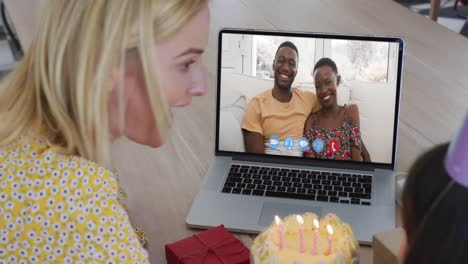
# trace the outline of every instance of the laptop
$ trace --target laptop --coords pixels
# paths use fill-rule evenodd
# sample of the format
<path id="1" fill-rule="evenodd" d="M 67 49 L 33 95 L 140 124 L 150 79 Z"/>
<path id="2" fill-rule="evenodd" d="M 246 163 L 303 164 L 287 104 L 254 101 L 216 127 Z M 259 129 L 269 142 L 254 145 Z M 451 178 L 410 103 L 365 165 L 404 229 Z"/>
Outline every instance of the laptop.
<path id="1" fill-rule="evenodd" d="M 373 234 L 395 227 L 396 218 L 395 197 L 395 176 L 400 96 L 404 42 L 398 37 L 328 34 L 322 33 L 288 32 L 235 29 L 223 29 L 219 32 L 218 41 L 216 125 L 214 158 L 199 192 L 196 196 L 186 219 L 187 225 L 194 228 L 209 228 L 223 224 L 229 231 L 257 234 L 271 224 L 275 215 L 282 217 L 311 211 L 321 217 L 331 212 L 351 225 L 357 239 L 362 244 L 371 244 Z M 303 135 L 305 122 L 311 113 L 325 109 L 325 103 L 319 99 L 314 78 L 314 65 L 326 56 L 336 63 L 340 82 L 336 89 L 336 102 L 343 110 L 345 105 L 357 105 L 361 142 L 341 145 L 339 140 L 351 140 L 338 133 L 336 139 L 320 140 Z M 285 108 L 276 104 L 273 89 L 284 89 L 289 86 L 292 96 L 289 102 L 282 102 Z M 296 75 L 278 71 L 280 60 L 297 69 Z M 328 119 L 313 128 L 334 130 L 326 127 Z M 349 154 L 357 149 L 359 156 Z M 330 120 L 339 124 L 345 120 Z M 317 98 L 315 102 L 304 98 Z M 324 104 L 315 107 L 313 103 Z M 316 155 L 305 155 L 312 152 Z"/>

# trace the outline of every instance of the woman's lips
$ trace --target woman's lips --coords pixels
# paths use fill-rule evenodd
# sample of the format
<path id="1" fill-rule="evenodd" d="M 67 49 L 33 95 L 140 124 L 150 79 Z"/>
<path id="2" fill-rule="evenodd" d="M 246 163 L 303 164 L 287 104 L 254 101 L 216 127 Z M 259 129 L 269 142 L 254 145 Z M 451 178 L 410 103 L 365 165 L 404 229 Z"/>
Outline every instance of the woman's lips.
<path id="1" fill-rule="evenodd" d="M 185 107 L 189 105 L 190 105 L 191 101 L 191 97 L 190 99 L 185 99 L 176 103 L 174 106 L 175 107 Z"/>
<path id="2" fill-rule="evenodd" d="M 327 94 L 329 95 L 323 96 L 321 97 L 322 101 L 327 103 L 328 102 L 331 100 L 332 94 Z"/>

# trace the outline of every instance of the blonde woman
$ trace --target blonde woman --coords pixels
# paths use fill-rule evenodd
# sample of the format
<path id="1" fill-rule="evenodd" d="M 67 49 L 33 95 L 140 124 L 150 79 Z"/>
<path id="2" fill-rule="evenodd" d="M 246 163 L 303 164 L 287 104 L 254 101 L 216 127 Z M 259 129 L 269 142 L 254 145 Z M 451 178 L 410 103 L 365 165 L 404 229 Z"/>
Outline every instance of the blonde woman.
<path id="1" fill-rule="evenodd" d="M 103 262 L 107 263 L 148 262 L 148 255 L 142 247 L 125 211 L 118 201 L 118 183 L 110 169 L 109 145 L 114 139 L 124 136 L 136 142 L 154 147 L 160 146 L 164 141 L 171 123 L 170 108 L 188 106 L 192 96 L 201 96 L 207 91 L 201 57 L 207 42 L 209 15 L 207 0 L 78 0 L 74 1 L 50 0 L 44 4 L 37 32 L 31 46 L 18 66 L 0 85 L 0 260 L 17 263 L 76 263 Z"/>

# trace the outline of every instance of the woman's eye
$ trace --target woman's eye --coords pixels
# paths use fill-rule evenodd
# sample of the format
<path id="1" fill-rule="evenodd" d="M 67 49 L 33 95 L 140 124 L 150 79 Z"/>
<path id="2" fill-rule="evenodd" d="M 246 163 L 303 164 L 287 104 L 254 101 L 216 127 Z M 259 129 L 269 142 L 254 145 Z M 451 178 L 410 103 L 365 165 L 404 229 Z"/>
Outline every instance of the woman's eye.
<path id="1" fill-rule="evenodd" d="M 185 70 L 185 71 L 189 69 L 192 64 L 196 62 L 193 60 L 188 62 L 187 62 L 182 65 L 183 70 Z"/>

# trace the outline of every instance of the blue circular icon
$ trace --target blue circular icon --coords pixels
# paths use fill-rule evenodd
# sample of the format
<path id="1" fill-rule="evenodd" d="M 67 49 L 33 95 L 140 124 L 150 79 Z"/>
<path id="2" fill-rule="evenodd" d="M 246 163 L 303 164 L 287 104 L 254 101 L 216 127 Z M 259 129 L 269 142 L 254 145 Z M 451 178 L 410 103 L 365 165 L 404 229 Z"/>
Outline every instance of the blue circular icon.
<path id="1" fill-rule="evenodd" d="M 287 150 L 292 150 L 294 146 L 294 140 L 291 136 L 287 136 L 289 137 L 286 137 L 284 141 L 284 145 Z"/>
<path id="2" fill-rule="evenodd" d="M 279 147 L 280 143 L 279 137 L 275 135 L 272 135 L 269 140 L 269 145 L 271 148 L 276 149 Z"/>
<path id="3" fill-rule="evenodd" d="M 310 144 L 307 138 L 303 137 L 299 139 L 298 143 L 299 149 L 303 152 L 304 152 L 309 149 Z"/>
<path id="4" fill-rule="evenodd" d="M 319 138 L 318 138 L 314 140 L 312 145 L 315 152 L 318 153 L 322 152 L 324 148 L 324 144 L 325 145 L 323 140 Z"/>

